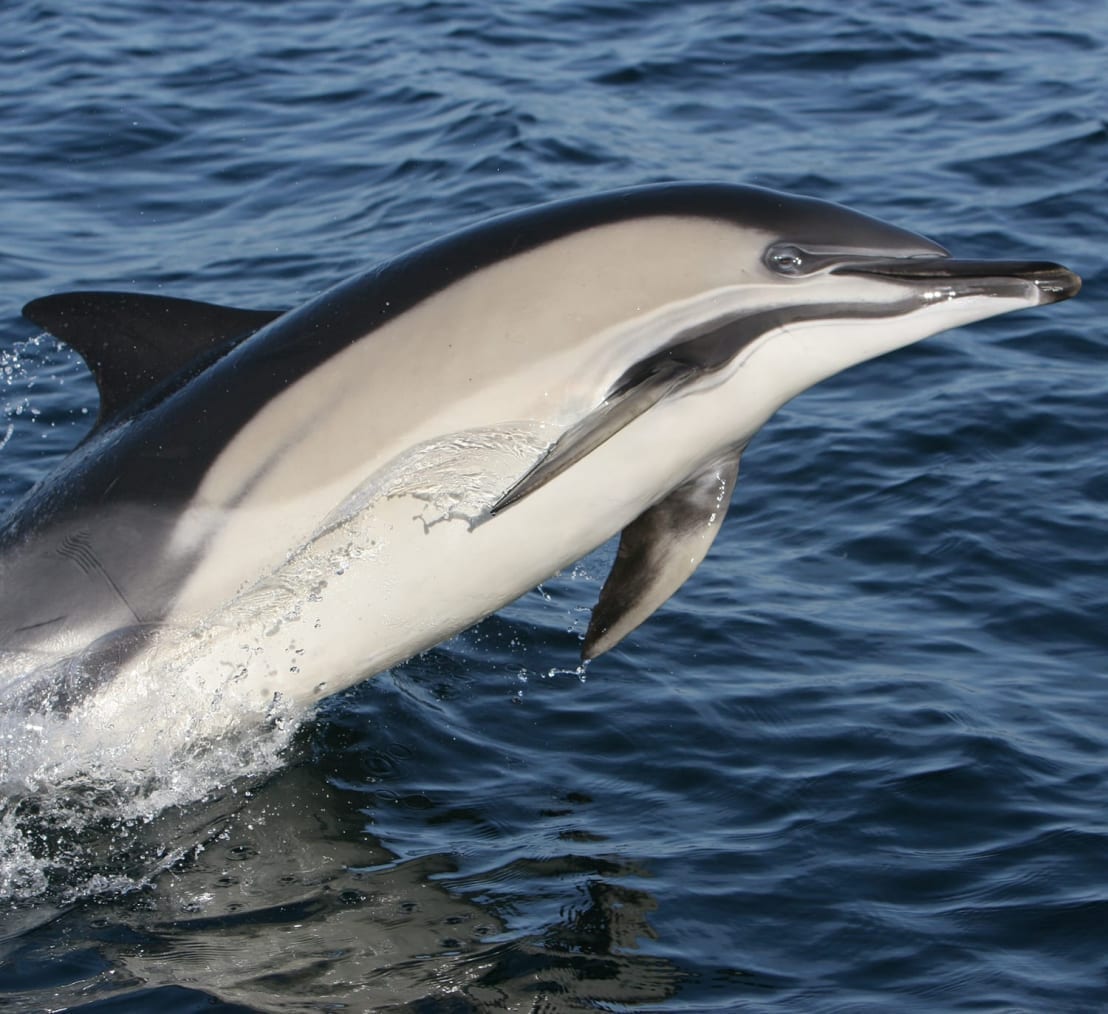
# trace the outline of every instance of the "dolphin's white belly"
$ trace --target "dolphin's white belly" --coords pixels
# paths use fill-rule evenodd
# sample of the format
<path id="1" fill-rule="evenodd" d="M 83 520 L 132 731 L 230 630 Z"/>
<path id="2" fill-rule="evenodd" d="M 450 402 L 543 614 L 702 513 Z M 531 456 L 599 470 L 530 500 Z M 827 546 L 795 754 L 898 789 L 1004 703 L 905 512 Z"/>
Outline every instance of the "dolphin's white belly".
<path id="1" fill-rule="evenodd" d="M 316 701 L 434 645 L 503 606 L 606 541 L 684 478 L 690 467 L 689 449 L 711 443 L 692 404 L 679 400 L 629 426 L 565 474 L 505 512 L 489 519 L 487 509 L 550 442 L 548 425 L 521 423 L 454 434 L 418 445 L 352 491 L 286 560 L 204 615 L 173 611 L 149 646 L 71 718 L 71 731 L 84 732 L 94 750 L 107 738 L 134 755 L 137 765 L 145 753 L 247 730 L 266 718 L 297 717 Z"/>
<path id="2" fill-rule="evenodd" d="M 169 628 L 194 630 L 184 684 L 194 686 L 229 681 L 252 700 L 254 714 L 270 705 L 276 695 L 298 705 L 310 703 L 430 647 L 505 605 L 604 542 L 685 477 L 691 465 L 686 441 L 697 420 L 684 419 L 680 401 L 653 419 L 629 427 L 562 477 L 503 513 L 489 519 L 487 509 L 550 444 L 549 425 L 521 423 L 454 434 L 418 445 L 351 493 L 289 558 L 196 625 L 192 617 L 170 614 Z"/>

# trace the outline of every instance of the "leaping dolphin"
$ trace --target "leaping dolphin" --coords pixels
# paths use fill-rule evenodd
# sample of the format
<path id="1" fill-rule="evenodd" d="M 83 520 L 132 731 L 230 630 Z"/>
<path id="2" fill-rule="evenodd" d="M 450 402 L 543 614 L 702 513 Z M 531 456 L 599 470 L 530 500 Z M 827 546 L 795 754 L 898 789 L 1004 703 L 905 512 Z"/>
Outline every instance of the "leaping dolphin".
<path id="1" fill-rule="evenodd" d="M 100 415 L 85 441 L 7 515 L 0 529 L 0 645 L 11 685 L 40 708 L 75 709 L 116 692 L 123 703 L 139 684 L 169 672 L 204 696 L 234 692 L 242 713 L 257 717 L 279 699 L 305 706 L 430 647 L 503 606 L 622 531 L 618 552 L 583 641 L 585 659 L 612 649 L 674 593 L 704 558 L 728 510 L 743 448 L 777 409 L 797 393 L 854 364 L 955 326 L 1076 295 L 1078 277 L 1056 263 L 958 260 L 926 238 L 830 203 L 747 186 L 667 183 L 572 200 L 493 220 L 422 247 L 331 289 L 294 310 L 244 310 L 152 295 L 76 291 L 32 301 L 23 314 L 73 347 L 87 361 L 100 390 Z"/>

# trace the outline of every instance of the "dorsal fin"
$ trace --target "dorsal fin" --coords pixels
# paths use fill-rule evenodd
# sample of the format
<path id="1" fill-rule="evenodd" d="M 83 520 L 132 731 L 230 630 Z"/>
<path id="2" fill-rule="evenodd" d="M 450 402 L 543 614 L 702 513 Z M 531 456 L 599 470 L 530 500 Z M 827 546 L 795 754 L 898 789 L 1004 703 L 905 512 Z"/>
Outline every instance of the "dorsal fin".
<path id="1" fill-rule="evenodd" d="M 741 449 L 703 467 L 623 530 L 615 561 L 594 609 L 582 650 L 582 659 L 589 660 L 611 649 L 676 592 L 704 558 L 724 520 L 736 481 Z"/>
<path id="2" fill-rule="evenodd" d="M 97 428 L 156 386 L 185 368 L 187 364 L 236 339 L 246 338 L 285 311 L 241 309 L 158 295 L 116 292 L 68 292 L 33 300 L 23 308 L 23 316 L 70 345 L 85 361 L 97 382 L 100 400 Z"/>

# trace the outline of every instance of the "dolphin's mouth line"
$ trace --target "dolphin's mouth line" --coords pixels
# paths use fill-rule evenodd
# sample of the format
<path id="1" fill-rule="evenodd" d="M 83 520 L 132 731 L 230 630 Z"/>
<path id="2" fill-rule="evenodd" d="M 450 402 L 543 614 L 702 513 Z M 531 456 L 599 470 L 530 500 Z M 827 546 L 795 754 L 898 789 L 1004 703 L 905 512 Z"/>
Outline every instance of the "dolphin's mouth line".
<path id="1" fill-rule="evenodd" d="M 1050 262 L 998 261 L 946 258 L 919 258 L 914 257 L 849 263 L 832 269 L 832 274 L 857 274 L 881 276 L 916 284 L 930 283 L 941 287 L 954 297 L 979 294 L 998 295 L 997 291 L 1015 283 L 1022 286 L 1031 283 L 1041 292 L 1042 302 L 1057 302 L 1075 296 L 1081 289 L 1081 278 L 1061 265 Z"/>

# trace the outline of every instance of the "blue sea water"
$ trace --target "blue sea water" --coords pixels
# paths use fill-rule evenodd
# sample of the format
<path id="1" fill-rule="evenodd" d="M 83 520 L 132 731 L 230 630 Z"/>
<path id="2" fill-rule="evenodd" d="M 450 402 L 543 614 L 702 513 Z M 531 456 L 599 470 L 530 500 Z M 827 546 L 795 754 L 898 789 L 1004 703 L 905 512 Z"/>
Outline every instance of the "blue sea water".
<path id="1" fill-rule="evenodd" d="M 864 0 L 860 3 L 604 0 L 203 2 L 8 0 L 0 11 L 6 61 L 0 80 L 0 507 L 8 507 L 75 444 L 96 414 L 96 391 L 80 360 L 19 317 L 28 298 L 76 287 L 154 291 L 246 306 L 290 306 L 354 272 L 492 214 L 613 187 L 666 179 L 717 179 L 766 185 L 838 201 L 934 237 L 962 256 L 1059 259 L 1086 278 L 1079 299 L 953 332 L 840 375 L 788 405 L 749 447 L 732 511 L 707 562 L 671 602 L 615 651 L 580 670 L 579 640 L 613 552 L 611 545 L 473 630 L 332 700 L 309 722 L 243 758 L 204 759 L 142 795 L 40 795 L 0 801 L 0 1002 L 7 1010 L 228 1011 L 1082 1011 L 1108 1008 L 1108 92 L 1108 7 L 1086 2 Z"/>

